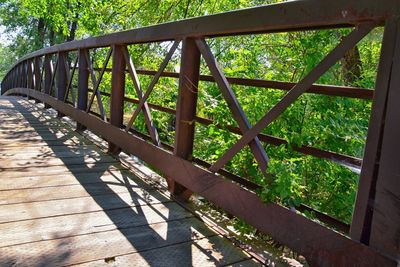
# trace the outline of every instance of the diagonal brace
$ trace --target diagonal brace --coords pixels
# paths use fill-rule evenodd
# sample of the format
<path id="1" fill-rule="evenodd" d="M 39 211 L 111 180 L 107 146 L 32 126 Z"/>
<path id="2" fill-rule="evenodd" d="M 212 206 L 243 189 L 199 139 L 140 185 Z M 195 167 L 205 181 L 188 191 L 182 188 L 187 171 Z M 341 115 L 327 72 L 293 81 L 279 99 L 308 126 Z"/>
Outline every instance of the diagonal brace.
<path id="1" fill-rule="evenodd" d="M 102 119 L 105 121 L 107 120 L 100 94 L 98 90 L 100 84 L 104 74 L 105 70 L 110 59 L 112 54 L 112 48 L 111 46 L 106 57 L 106 59 L 99 75 L 99 77 L 97 81 L 96 78 L 93 67 L 88 54 L 85 55 L 87 60 L 89 64 L 89 70 L 91 74 L 92 81 L 93 87 L 93 93 L 89 102 L 86 112 L 89 112 L 93 103 L 95 97 L 97 98 L 98 104 L 100 111 Z"/>
<path id="2" fill-rule="evenodd" d="M 48 94 L 52 95 L 53 91 L 55 78 L 58 67 L 59 61 L 59 52 L 57 55 L 57 59 L 54 65 L 52 72 L 52 74 L 50 86 L 50 93 Z"/>
<path id="3" fill-rule="evenodd" d="M 134 112 L 127 125 L 125 131 L 128 131 L 132 126 L 139 113 L 142 109 L 151 93 L 154 88 L 155 84 L 157 83 L 159 79 L 173 55 L 180 42 L 181 41 L 175 41 L 159 68 L 152 80 L 148 88 L 148 89 L 144 95 L 140 100 L 135 111 Z"/>
<path id="4" fill-rule="evenodd" d="M 198 47 L 210 70 L 212 75 L 217 83 L 234 117 L 238 124 L 240 129 L 243 134 L 248 131 L 251 127 L 250 123 L 247 118 L 232 89 L 230 85 L 216 61 L 213 55 L 211 50 L 207 44 L 204 39 L 197 39 L 196 44 Z M 268 164 L 269 160 L 267 155 L 258 137 L 254 137 L 249 143 L 251 149 L 259 165 L 260 170 L 265 174 Z M 209 171 L 216 172 L 220 169 L 215 169 L 212 165 Z"/>
<path id="5" fill-rule="evenodd" d="M 311 85 L 316 81 L 339 60 L 344 56 L 347 51 L 353 47 L 376 26 L 374 23 L 366 23 L 359 26 L 348 35 L 308 74 L 298 83 L 253 127 L 249 130 L 216 162 L 209 168 L 215 171 L 220 169 L 247 144 L 253 140 L 257 135 L 281 114 L 295 101 L 304 93 L 308 90 Z"/>
<path id="6" fill-rule="evenodd" d="M 68 95 L 70 90 L 71 90 L 71 95 L 74 106 L 76 106 L 75 96 L 71 87 L 73 82 L 73 78 L 76 70 L 79 58 L 79 53 L 78 53 L 75 60 L 74 65 L 71 72 L 69 72 L 69 65 L 67 69 L 66 67 L 67 75 L 69 77 L 67 86 L 66 91 L 64 97 L 64 102 L 68 99 Z"/>
<path id="7" fill-rule="evenodd" d="M 138 96 L 139 100 L 143 98 L 143 95 L 137 73 L 132 60 L 129 54 L 129 52 L 126 46 L 122 49 L 125 61 L 127 64 L 129 73 L 133 82 L 134 87 Z M 154 144 L 158 146 L 160 145 L 160 141 L 157 130 L 152 120 L 150 110 L 148 106 L 147 102 L 143 104 L 143 108 L 142 108 L 144 115 L 146 126 L 152 139 L 153 143 Z"/>

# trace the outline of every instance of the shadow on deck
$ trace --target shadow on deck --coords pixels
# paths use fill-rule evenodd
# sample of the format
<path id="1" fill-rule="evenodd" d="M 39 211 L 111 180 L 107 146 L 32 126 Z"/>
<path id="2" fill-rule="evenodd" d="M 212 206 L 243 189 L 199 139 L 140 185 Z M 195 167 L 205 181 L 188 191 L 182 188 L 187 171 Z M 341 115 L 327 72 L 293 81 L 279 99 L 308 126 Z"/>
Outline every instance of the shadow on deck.
<path id="1" fill-rule="evenodd" d="M 0 101 L 0 173 L 0 233 L 2 237 L 0 243 L 0 266 L 62 266 L 66 265 L 97 266 L 220 266 L 228 265 L 243 266 L 260 265 L 256 261 L 224 238 L 211 230 L 198 218 L 167 197 L 167 195 L 134 175 L 120 162 L 106 154 L 99 148 L 76 132 L 67 124 L 27 100 L 2 97 Z"/>

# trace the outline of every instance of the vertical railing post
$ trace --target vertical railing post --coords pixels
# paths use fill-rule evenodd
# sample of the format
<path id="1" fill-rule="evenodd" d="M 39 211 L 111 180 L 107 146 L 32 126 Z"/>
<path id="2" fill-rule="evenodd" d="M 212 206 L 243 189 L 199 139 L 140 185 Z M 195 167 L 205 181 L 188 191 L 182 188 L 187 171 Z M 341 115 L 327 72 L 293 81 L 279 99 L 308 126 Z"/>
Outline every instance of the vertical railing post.
<path id="1" fill-rule="evenodd" d="M 35 57 L 33 60 L 33 64 L 34 80 L 33 89 L 37 91 L 41 91 L 42 78 L 40 77 L 42 76 L 41 63 L 40 57 Z M 39 100 L 35 99 L 35 102 L 37 103 L 41 102 Z"/>
<path id="2" fill-rule="evenodd" d="M 26 62 L 26 72 L 27 76 L 26 87 L 30 89 L 34 88 L 33 87 L 33 75 L 32 64 L 32 60 L 30 59 L 29 58 Z M 28 99 L 30 99 L 32 98 L 28 96 Z"/>
<path id="3" fill-rule="evenodd" d="M 85 111 L 86 111 L 88 99 L 88 86 L 89 72 L 88 63 L 86 59 L 86 55 L 89 51 L 86 49 L 81 49 L 79 50 L 79 54 L 78 81 L 78 94 L 77 105 L 78 109 Z M 79 131 L 83 131 L 87 128 L 85 126 L 80 124 L 81 123 L 77 123 L 77 130 Z"/>
<path id="4" fill-rule="evenodd" d="M 386 23 L 373 103 L 364 156 L 350 234 L 351 238 L 370 246 L 384 254 L 394 258 L 398 257 L 398 253 L 400 226 L 400 167 L 398 154 L 400 150 L 400 127 L 398 114 L 400 114 L 400 79 L 399 75 L 400 71 L 400 20 L 394 18 Z"/>
<path id="5" fill-rule="evenodd" d="M 58 55 L 57 79 L 57 85 L 56 96 L 58 100 L 63 101 L 66 90 L 67 84 L 66 65 L 66 52 L 60 52 Z M 61 117 L 65 115 L 58 111 L 57 116 Z"/>
<path id="6" fill-rule="evenodd" d="M 33 76 L 32 61 L 33 60 L 29 59 L 27 61 L 27 88 L 33 89 Z"/>
<path id="7" fill-rule="evenodd" d="M 22 71 L 22 67 L 23 63 L 19 63 L 17 70 L 18 70 L 17 77 L 17 87 L 22 87 L 22 77 L 23 79 Z"/>
<path id="8" fill-rule="evenodd" d="M 113 47 L 112 62 L 112 71 L 110 109 L 110 124 L 111 124 L 117 127 L 122 127 L 123 123 L 124 106 L 125 84 L 125 73 L 126 63 L 124 59 L 123 50 L 124 47 L 120 45 L 116 45 Z M 109 152 L 114 155 L 118 155 L 122 150 L 111 142 L 109 144 Z"/>
<path id="9" fill-rule="evenodd" d="M 28 72 L 29 64 L 29 60 L 25 60 L 24 65 L 23 71 L 24 75 L 24 82 L 23 86 L 24 88 L 28 88 Z"/>
<path id="10" fill-rule="evenodd" d="M 14 87 L 19 87 L 19 79 L 20 77 L 19 72 L 20 66 L 19 64 L 15 67 L 14 76 Z"/>
<path id="11" fill-rule="evenodd" d="M 14 87 L 18 87 L 19 83 L 19 76 L 20 78 L 19 71 L 19 65 L 17 65 L 14 70 Z"/>
<path id="12" fill-rule="evenodd" d="M 400 172 L 399 156 L 400 146 L 400 125 L 399 121 L 400 107 L 400 43 L 400 19 L 396 19 L 395 23 L 396 27 L 394 54 L 392 58 L 392 66 L 390 80 L 387 91 L 387 100 L 385 110 L 384 120 L 379 152 L 380 153 L 379 166 L 375 187 L 373 213 L 371 224 L 371 229 L 369 241 L 369 245 L 383 254 L 395 259 L 399 259 L 400 253 L 399 247 L 400 233 Z"/>
<path id="13" fill-rule="evenodd" d="M 44 69 L 45 73 L 44 80 L 44 93 L 50 95 L 51 91 L 51 83 L 53 71 L 53 68 L 50 54 L 46 54 L 44 60 Z M 49 108 L 50 106 L 47 104 L 45 104 L 45 108 Z"/>
<path id="14" fill-rule="evenodd" d="M 176 126 L 174 148 L 174 155 L 187 160 L 192 160 L 193 145 L 194 141 L 195 120 L 197 101 L 200 64 L 200 53 L 193 39 L 183 39 L 182 50 L 178 95 L 176 113 Z M 167 179 L 169 190 L 173 196 L 186 201 L 190 196 L 192 192 L 183 186 L 173 180 L 173 177 L 168 177 Z"/>
<path id="15" fill-rule="evenodd" d="M 34 89 L 38 91 L 40 90 L 41 74 L 40 58 L 39 57 L 35 57 L 34 60 L 33 65 L 34 63 Z"/>
<path id="16" fill-rule="evenodd" d="M 14 87 L 18 87 L 19 83 L 19 75 L 20 77 L 19 72 L 19 66 L 18 64 L 15 68 L 14 73 Z"/>
<path id="17" fill-rule="evenodd" d="M 11 74 L 11 79 L 10 77 L 11 81 L 11 88 L 14 88 L 15 86 L 15 68 L 17 67 L 14 67 Z"/>
<path id="18" fill-rule="evenodd" d="M 21 62 L 21 67 L 20 71 L 22 72 L 20 72 L 21 82 L 20 87 L 25 88 L 26 86 L 26 74 L 27 76 L 26 69 L 26 61 L 22 61 L 24 62 Z"/>

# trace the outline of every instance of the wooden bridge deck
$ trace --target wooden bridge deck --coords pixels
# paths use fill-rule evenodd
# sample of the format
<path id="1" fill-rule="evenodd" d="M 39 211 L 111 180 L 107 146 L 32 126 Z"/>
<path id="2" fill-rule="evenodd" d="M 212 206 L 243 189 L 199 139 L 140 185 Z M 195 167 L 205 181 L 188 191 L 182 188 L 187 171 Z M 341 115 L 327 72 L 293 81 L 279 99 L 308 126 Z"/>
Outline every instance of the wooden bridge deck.
<path id="1" fill-rule="evenodd" d="M 56 118 L 44 109 L 24 99 L 0 97 L 0 266 L 62 266 L 66 265 L 97 266 L 211 266 L 220 265 L 253 266 L 260 265 L 247 254 L 213 231 L 190 212 L 171 200 L 168 196 L 131 172 L 120 162 L 103 152 L 100 148 L 78 133 L 66 122 Z"/>

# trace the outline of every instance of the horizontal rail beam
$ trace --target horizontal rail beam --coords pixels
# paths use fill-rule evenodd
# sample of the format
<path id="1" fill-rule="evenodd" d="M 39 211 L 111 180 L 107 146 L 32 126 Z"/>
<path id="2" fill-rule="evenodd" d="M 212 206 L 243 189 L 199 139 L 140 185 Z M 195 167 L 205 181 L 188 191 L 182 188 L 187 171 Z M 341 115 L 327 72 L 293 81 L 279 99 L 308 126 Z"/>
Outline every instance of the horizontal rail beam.
<path id="1" fill-rule="evenodd" d="M 369 100 L 373 100 L 374 90 L 365 88 L 345 86 L 315 84 L 313 84 L 307 91 L 307 93 L 319 94 L 323 95 L 353 98 Z M 233 85 L 238 85 L 247 86 L 270 89 L 277 89 L 285 91 L 289 91 L 296 83 L 292 82 L 288 82 L 268 80 L 254 79 L 246 78 L 226 77 L 229 83 Z M 175 72 L 162 72 L 160 76 L 168 78 L 179 78 L 179 73 Z M 158 72 L 151 70 L 142 70 L 138 69 L 136 73 L 143 75 L 153 76 Z M 210 75 L 200 75 L 199 79 L 200 81 L 215 82 L 215 79 Z M 105 71 L 107 72 L 111 72 L 111 68 L 106 68 Z M 98 68 L 95 68 L 96 71 L 102 71 Z"/>
<path id="2" fill-rule="evenodd" d="M 110 46 L 114 44 L 128 44 L 152 42 L 168 41 L 190 37 L 206 37 L 229 36 L 247 34 L 319 29 L 328 28 L 350 27 L 366 21 L 375 21 L 382 25 L 387 18 L 400 15 L 400 2 L 396 0 L 338 0 L 332 1 L 310 0 L 298 0 L 228 12 L 167 23 L 114 33 L 61 44 L 39 50 L 28 55 L 20 60 L 57 52 Z"/>
<path id="3" fill-rule="evenodd" d="M 355 87 L 343 86 L 327 85 L 313 84 L 307 91 L 307 93 L 321 94 L 324 95 L 345 97 L 372 100 L 374 92 L 374 90 Z M 276 81 L 256 79 L 243 78 L 227 77 L 227 79 L 230 84 L 256 87 L 263 88 L 278 89 L 288 91 L 297 83 L 289 82 Z M 179 73 L 171 72 L 163 72 L 161 76 L 164 77 L 179 78 Z M 215 82 L 215 80 L 212 76 L 208 75 L 200 75 L 200 80 L 203 81 Z M 146 70 L 137 70 L 137 74 L 148 75 L 154 75 L 156 71 Z"/>
<path id="4" fill-rule="evenodd" d="M 325 159 L 330 160 L 344 166 L 357 169 L 361 168 L 362 159 L 346 155 L 341 154 L 334 152 L 308 146 L 303 146 L 299 147 L 295 146 L 292 146 L 292 149 L 297 152 L 307 155 L 315 156 L 316 157 Z M 258 135 L 260 141 L 277 146 L 282 145 L 288 145 L 288 143 L 285 139 L 274 136 L 263 134 Z M 148 103 L 149 107 L 153 108 L 153 109 L 171 114 L 176 114 L 176 111 L 173 109 L 161 106 L 156 104 Z M 241 135 L 242 133 L 238 127 L 228 125 L 223 127 L 218 125 L 216 125 L 217 128 L 227 130 L 233 133 Z M 206 118 L 195 116 L 195 120 L 203 125 L 207 125 L 214 124 L 214 121 Z M 124 97 L 125 101 L 135 104 L 139 104 L 139 100 L 134 98 Z M 104 96 L 110 97 L 109 93 L 100 90 L 100 94 Z"/>

